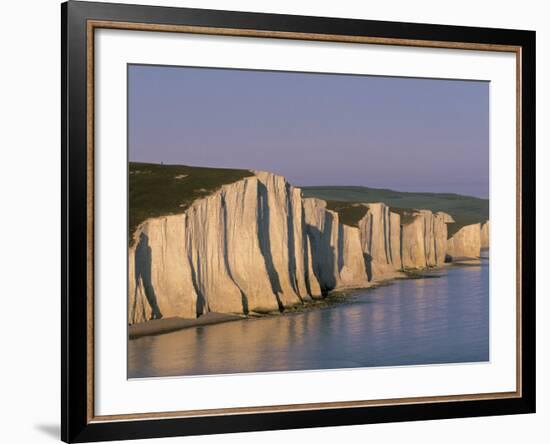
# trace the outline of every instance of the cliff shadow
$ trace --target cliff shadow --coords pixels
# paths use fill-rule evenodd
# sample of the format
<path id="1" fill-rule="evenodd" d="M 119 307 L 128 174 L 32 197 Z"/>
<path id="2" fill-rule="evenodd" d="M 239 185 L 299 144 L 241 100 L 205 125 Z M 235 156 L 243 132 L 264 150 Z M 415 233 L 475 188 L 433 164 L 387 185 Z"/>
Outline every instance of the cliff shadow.
<path id="1" fill-rule="evenodd" d="M 367 277 L 368 281 L 372 281 L 373 277 L 372 264 L 373 259 L 371 255 L 367 253 L 363 253 L 364 262 L 365 264 L 365 268 L 367 275 Z"/>
<path id="2" fill-rule="evenodd" d="M 140 280 L 142 282 L 146 298 L 152 310 L 152 315 L 151 319 L 161 319 L 162 315 L 158 306 L 157 298 L 152 283 L 151 275 L 152 259 L 152 251 L 149 242 L 148 236 L 142 232 L 137 246 L 135 252 L 135 291 L 134 300 L 137 300 L 137 294 Z"/>
<path id="3" fill-rule="evenodd" d="M 282 311 L 284 307 L 278 294 L 282 292 L 282 289 L 279 276 L 275 268 L 271 252 L 270 225 L 270 212 L 268 200 L 268 192 L 266 186 L 258 180 L 258 235 L 260 242 L 260 250 L 263 257 L 273 293 L 275 294 L 279 308 Z"/>
<path id="4" fill-rule="evenodd" d="M 399 229 L 399 249 L 401 264 L 401 270 L 404 270 L 404 255 L 403 257 L 404 251 L 403 239 L 404 233 L 404 229 L 402 224 L 400 224 Z"/>
<path id="5" fill-rule="evenodd" d="M 332 247 L 330 242 L 333 220 L 327 213 L 325 220 L 324 231 L 319 230 L 316 226 L 306 224 L 306 229 L 311 245 L 311 259 L 313 271 L 320 285 L 322 292 L 326 293 L 336 287 L 336 281 L 335 270 L 336 266 L 335 259 L 336 249 Z"/>
<path id="6" fill-rule="evenodd" d="M 295 241 L 294 224 L 294 209 L 292 203 L 290 186 L 287 182 L 285 186 L 287 202 L 287 215 L 288 261 L 288 269 L 291 280 L 291 284 L 295 292 L 300 298 L 296 274 L 297 274 Z"/>
<path id="7" fill-rule="evenodd" d="M 338 223 L 338 232 L 337 241 L 338 255 L 337 259 L 338 267 L 338 272 L 340 273 L 344 266 L 344 234 L 343 227 L 342 223 Z"/>
<path id="8" fill-rule="evenodd" d="M 223 215 L 224 232 L 223 247 L 223 257 L 225 268 L 229 277 L 233 282 L 239 291 L 241 296 L 241 302 L 244 315 L 249 313 L 249 308 L 248 299 L 246 295 L 242 289 L 235 280 L 229 263 L 228 254 L 228 245 L 227 236 L 228 230 L 227 228 L 228 224 L 227 209 L 226 200 L 223 194 L 221 197 L 221 204 Z"/>
<path id="9" fill-rule="evenodd" d="M 210 311 L 207 301 L 199 285 L 197 274 L 195 267 L 191 258 L 188 255 L 187 259 L 189 264 L 191 274 L 191 278 L 194 290 L 197 296 L 196 305 L 195 307 L 196 311 L 196 316 L 199 317 L 204 314 Z M 196 259 L 197 263 L 197 268 L 200 268 L 200 257 L 198 254 Z M 189 245 L 186 251 L 192 251 Z"/>
<path id="10" fill-rule="evenodd" d="M 366 242 L 366 249 L 370 252 L 363 252 L 364 263 L 368 281 L 372 281 L 373 277 L 372 264 L 373 258 L 372 254 L 373 236 L 373 228 L 374 222 L 372 213 L 367 216 L 369 217 L 368 230 Z"/>
<path id="11" fill-rule="evenodd" d="M 391 221 L 391 216 L 388 207 L 384 211 L 383 223 L 384 235 L 384 245 L 386 264 L 393 264 L 393 253 L 391 247 L 391 232 L 392 228 Z"/>
<path id="12" fill-rule="evenodd" d="M 304 254 L 303 255 L 303 266 L 306 289 L 309 295 L 313 296 L 312 286 L 310 280 L 309 267 L 311 263 L 311 269 L 313 272 L 313 258 L 310 256 L 313 256 L 312 252 L 310 252 L 311 244 L 307 231 L 307 225 L 305 222 L 305 210 L 302 204 L 301 210 L 302 232 L 302 246 Z"/>

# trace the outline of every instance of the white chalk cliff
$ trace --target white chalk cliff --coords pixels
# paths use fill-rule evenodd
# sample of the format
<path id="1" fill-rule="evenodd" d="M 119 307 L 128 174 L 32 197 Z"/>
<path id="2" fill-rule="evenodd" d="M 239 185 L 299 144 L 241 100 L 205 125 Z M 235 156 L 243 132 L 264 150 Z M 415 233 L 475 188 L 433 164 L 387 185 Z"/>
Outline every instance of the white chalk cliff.
<path id="1" fill-rule="evenodd" d="M 487 221 L 481 225 L 480 241 L 482 250 L 483 249 L 488 249 L 490 244 L 489 239 L 490 225 L 490 221 Z"/>
<path id="2" fill-rule="evenodd" d="M 426 210 L 413 210 L 404 224 L 401 216 L 382 203 L 365 204 L 367 211 L 356 227 L 340 223 L 338 213 L 327 209 L 325 201 L 313 198 L 302 198 L 301 190 L 290 185 L 283 177 L 265 172 L 254 172 L 255 175 L 225 186 L 208 196 L 197 200 L 182 214 L 153 218 L 142 223 L 134 233 L 134 240 L 129 249 L 129 297 L 128 323 L 132 324 L 162 317 L 195 318 L 207 312 L 247 314 L 277 311 L 323 297 L 326 292 L 337 289 L 369 286 L 371 281 L 395 277 L 405 269 L 418 269 L 443 265 L 446 257 L 479 257 L 481 245 L 488 244 L 488 222 L 485 235 L 479 224 L 463 227 L 447 241 L 447 224 L 454 222 L 448 214 Z"/>
<path id="3" fill-rule="evenodd" d="M 479 223 L 465 226 L 459 229 L 447 242 L 447 255 L 452 260 L 468 259 L 477 258 L 480 256 L 481 244 L 481 227 Z"/>
<path id="4" fill-rule="evenodd" d="M 307 198 L 302 200 L 304 209 L 306 234 L 310 241 L 313 272 L 322 290 L 327 291 L 337 288 L 368 286 L 368 280 L 364 260 L 359 260 L 362 256 L 360 233 L 358 228 L 340 224 L 338 213 L 327 209 L 325 201 L 314 198 Z"/>
<path id="5" fill-rule="evenodd" d="M 366 204 L 367 211 L 364 217 L 360 220 L 358 224 L 361 235 L 361 244 L 368 275 L 370 280 L 394 274 L 403 268 L 401 256 L 401 232 L 400 215 L 390 211 L 389 207 L 383 203 Z"/>
<path id="6" fill-rule="evenodd" d="M 403 212 L 403 218 L 401 219 L 399 243 L 400 247 L 400 265 L 399 269 L 422 269 L 430 267 L 442 266 L 445 262 L 446 254 L 447 232 L 447 224 L 454 222 L 451 216 L 443 212 L 438 212 L 434 213 L 429 210 L 412 210 Z"/>

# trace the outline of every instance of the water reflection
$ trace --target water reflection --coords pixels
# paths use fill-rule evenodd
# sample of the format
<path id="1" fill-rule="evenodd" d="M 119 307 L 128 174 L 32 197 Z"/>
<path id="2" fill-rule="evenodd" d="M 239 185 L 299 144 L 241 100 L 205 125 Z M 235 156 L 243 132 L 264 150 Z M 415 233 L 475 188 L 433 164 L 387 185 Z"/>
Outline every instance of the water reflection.
<path id="1" fill-rule="evenodd" d="M 166 376 L 316 369 L 484 361 L 489 360 L 489 293 L 488 262 L 484 260 L 480 266 L 453 267 L 441 273 L 441 278 L 416 279 L 397 281 L 390 285 L 355 293 L 350 296 L 350 302 L 300 313 L 193 328 L 163 335 L 136 339 L 129 342 L 129 377 Z"/>

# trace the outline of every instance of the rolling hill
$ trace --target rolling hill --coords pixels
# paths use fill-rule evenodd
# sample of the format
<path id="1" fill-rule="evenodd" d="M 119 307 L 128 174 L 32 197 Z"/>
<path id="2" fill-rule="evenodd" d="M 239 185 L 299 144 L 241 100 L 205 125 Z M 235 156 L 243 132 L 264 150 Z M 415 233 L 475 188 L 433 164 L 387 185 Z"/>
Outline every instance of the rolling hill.
<path id="1" fill-rule="evenodd" d="M 489 200 L 480 198 L 449 193 L 405 192 L 356 186 L 314 186 L 312 187 L 302 187 L 303 197 L 314 197 L 328 201 L 328 209 L 333 209 L 341 214 L 343 223 L 350 225 L 356 225 L 356 219 L 365 214 L 353 204 L 364 203 L 383 202 L 396 210 L 423 209 L 446 212 L 452 216 L 456 223 L 449 225 L 449 237 L 463 226 L 476 223 L 482 223 L 489 219 Z"/>

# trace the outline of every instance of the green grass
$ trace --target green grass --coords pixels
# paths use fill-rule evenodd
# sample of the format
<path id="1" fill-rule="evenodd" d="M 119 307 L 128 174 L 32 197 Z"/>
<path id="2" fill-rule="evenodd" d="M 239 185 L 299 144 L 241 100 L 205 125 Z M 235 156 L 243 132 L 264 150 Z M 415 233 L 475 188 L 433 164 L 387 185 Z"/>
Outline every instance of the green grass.
<path id="1" fill-rule="evenodd" d="M 354 227 L 359 227 L 359 221 L 366 215 L 368 208 L 363 204 L 355 202 L 328 200 L 327 203 L 327 209 L 337 212 L 339 216 L 339 221 L 343 224 Z M 402 224 L 406 225 L 414 220 L 415 216 L 413 216 L 415 210 L 402 208 L 392 208 L 390 209 L 401 216 L 400 220 Z"/>
<path id="2" fill-rule="evenodd" d="M 396 212 L 402 212 L 408 209 L 428 209 L 434 211 L 442 211 L 451 215 L 456 222 L 448 225 L 450 237 L 463 226 L 476 223 L 482 223 L 489 219 L 489 200 L 449 193 L 426 193 L 402 192 L 385 189 L 379 189 L 356 186 L 315 186 L 315 187 L 302 187 L 304 197 L 314 197 L 329 201 L 340 201 L 342 204 L 332 204 L 344 211 L 346 207 L 343 202 L 351 203 L 366 202 L 364 203 L 384 202 Z"/>
<path id="3" fill-rule="evenodd" d="M 168 165 L 147 163 L 129 162 L 129 242 L 131 243 L 136 228 L 143 222 L 149 218 L 182 213 L 197 199 L 209 195 L 223 185 L 238 181 L 254 174 L 247 170 L 199 167 L 179 165 Z"/>
<path id="4" fill-rule="evenodd" d="M 350 203 L 341 201 L 327 200 L 327 209 L 337 212 L 339 216 L 339 221 L 344 224 L 357 227 L 360 220 L 366 215 L 367 209 L 364 205 Z"/>
<path id="5" fill-rule="evenodd" d="M 402 225 L 406 225 L 412 222 L 415 218 L 414 214 L 414 210 L 406 208 L 393 208 L 392 206 L 391 211 L 400 215 L 400 221 Z"/>

